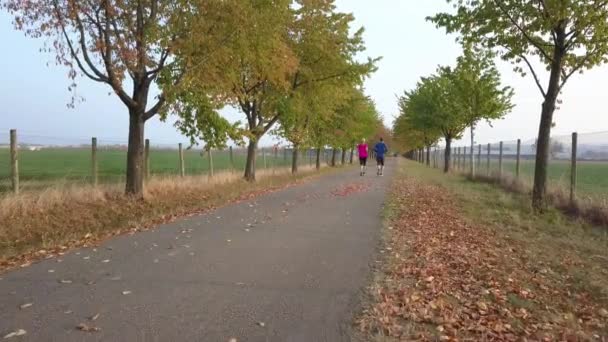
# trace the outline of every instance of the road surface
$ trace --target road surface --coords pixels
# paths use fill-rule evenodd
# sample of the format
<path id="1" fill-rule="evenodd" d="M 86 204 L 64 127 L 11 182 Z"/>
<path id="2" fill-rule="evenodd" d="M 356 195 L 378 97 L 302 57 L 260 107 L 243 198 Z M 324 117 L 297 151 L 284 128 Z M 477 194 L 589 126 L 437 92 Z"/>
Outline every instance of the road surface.
<path id="1" fill-rule="evenodd" d="M 58 259 L 51 259 L 0 275 L 0 338 L 22 328 L 27 334 L 6 341 L 337 341 L 349 341 L 352 324 L 362 293 L 369 281 L 380 234 L 382 209 L 391 172 L 390 165 L 384 177 L 377 177 L 372 167 L 368 176 L 360 177 L 356 168 L 350 168 L 245 202 L 225 206 L 207 214 L 183 219 L 141 233 L 113 238 L 96 247 L 75 250 Z M 100 329 L 89 332 L 76 329 L 80 323 L 84 329 Z"/>

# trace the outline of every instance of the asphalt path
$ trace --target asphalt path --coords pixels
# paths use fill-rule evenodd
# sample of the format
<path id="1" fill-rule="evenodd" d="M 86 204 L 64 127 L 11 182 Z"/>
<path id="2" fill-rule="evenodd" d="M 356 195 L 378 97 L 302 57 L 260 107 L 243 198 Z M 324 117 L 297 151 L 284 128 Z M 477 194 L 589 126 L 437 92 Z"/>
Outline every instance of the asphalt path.
<path id="1" fill-rule="evenodd" d="M 376 177 L 374 167 L 362 178 L 356 168 L 349 168 L 244 202 L 228 205 L 203 215 L 185 218 L 144 232 L 113 238 L 96 247 L 75 250 L 61 257 L 47 260 L 0 275 L 0 338 L 22 328 L 26 333 L 6 341 L 331 341 L 350 341 L 353 318 L 359 309 L 362 293 L 369 281 L 379 240 L 383 208 L 392 168 L 389 164 L 384 177 Z"/>

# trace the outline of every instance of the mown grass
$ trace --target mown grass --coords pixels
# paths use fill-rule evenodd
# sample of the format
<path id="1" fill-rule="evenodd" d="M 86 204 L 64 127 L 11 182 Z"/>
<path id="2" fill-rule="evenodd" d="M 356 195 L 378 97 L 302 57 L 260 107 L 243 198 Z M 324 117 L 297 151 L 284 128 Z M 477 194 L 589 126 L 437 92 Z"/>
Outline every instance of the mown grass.
<path id="1" fill-rule="evenodd" d="M 471 181 L 464 176 L 456 174 L 444 174 L 437 169 L 431 169 L 414 162 L 406 162 L 406 173 L 433 184 L 439 184 L 456 196 L 458 208 L 466 218 L 476 225 L 486 227 L 494 230 L 507 241 L 514 240 L 528 247 L 521 253 L 531 260 L 541 261 L 557 271 L 556 277 L 567 277 L 577 289 L 594 294 L 599 299 L 608 303 L 608 272 L 605 267 L 608 256 L 608 228 L 590 225 L 582 220 L 569 217 L 556 208 L 549 208 L 544 214 L 537 214 L 532 210 L 529 195 L 516 192 L 507 192 L 501 187 L 495 184 Z"/>
<path id="2" fill-rule="evenodd" d="M 134 230 L 144 229 L 180 216 L 206 210 L 242 198 L 248 198 L 262 192 L 282 187 L 299 180 L 319 173 L 311 168 L 301 168 L 298 175 L 293 176 L 288 168 L 258 172 L 258 181 L 254 183 L 244 182 L 240 174 L 227 172 L 217 174 L 211 179 L 207 176 L 188 176 L 184 178 L 169 176 L 156 176 L 146 183 L 145 200 L 135 200 L 124 195 L 121 186 L 117 184 L 105 185 L 96 187 L 79 185 L 50 187 L 40 191 L 25 192 L 19 195 L 8 195 L 0 199 L 0 271 L 35 259 L 58 253 L 68 248 L 92 243 L 110 236 Z M 320 172 L 328 172 L 329 168 L 325 168 Z"/>
<path id="3" fill-rule="evenodd" d="M 37 151 L 19 150 L 19 170 L 21 185 L 25 190 L 34 188 L 38 189 L 59 183 L 76 183 L 85 184 L 91 182 L 91 151 L 87 148 L 50 148 Z M 102 184 L 123 183 L 125 179 L 126 161 L 126 151 L 122 150 L 99 147 L 98 152 L 98 179 Z M 168 150 L 150 149 L 150 167 L 152 175 L 179 175 L 179 159 L 178 150 Z M 213 152 L 213 163 L 215 173 L 233 168 L 238 172 L 244 169 L 246 161 L 245 150 L 235 150 L 233 155 L 234 167 L 231 163 L 228 150 Z M 184 150 L 185 170 L 187 175 L 195 176 L 209 173 L 209 160 L 206 154 L 202 155 L 200 150 Z M 289 166 L 291 162 L 291 154 L 285 154 L 282 150 L 275 155 L 267 151 L 265 165 L 263 154 L 259 151 L 256 165 L 258 170 L 266 168 Z M 0 148 L 0 192 L 10 190 L 10 165 L 9 150 Z M 306 165 L 310 162 L 309 158 L 300 158 L 301 165 Z"/>

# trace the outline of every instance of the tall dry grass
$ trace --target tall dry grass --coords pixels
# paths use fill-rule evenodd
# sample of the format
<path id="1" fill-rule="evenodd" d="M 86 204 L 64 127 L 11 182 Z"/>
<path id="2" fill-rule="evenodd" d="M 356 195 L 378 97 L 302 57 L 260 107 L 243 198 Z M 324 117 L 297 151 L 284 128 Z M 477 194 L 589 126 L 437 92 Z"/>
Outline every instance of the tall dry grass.
<path id="1" fill-rule="evenodd" d="M 71 247 L 90 244 L 113 235 L 147 228 L 182 215 L 204 211 L 225 203 L 266 190 L 284 186 L 297 180 L 318 173 L 309 167 L 301 167 L 298 174 L 293 176 L 288 168 L 260 170 L 256 173 L 258 180 L 255 184 L 243 181 L 240 173 L 226 172 L 216 173 L 212 178 L 206 175 L 181 177 L 161 176 L 153 177 L 146 182 L 144 200 L 135 200 L 124 195 L 122 186 L 118 184 L 97 186 L 58 184 L 39 191 L 27 191 L 18 195 L 10 194 L 0 198 L 0 270 L 24 263 L 31 259 L 59 253 Z"/>

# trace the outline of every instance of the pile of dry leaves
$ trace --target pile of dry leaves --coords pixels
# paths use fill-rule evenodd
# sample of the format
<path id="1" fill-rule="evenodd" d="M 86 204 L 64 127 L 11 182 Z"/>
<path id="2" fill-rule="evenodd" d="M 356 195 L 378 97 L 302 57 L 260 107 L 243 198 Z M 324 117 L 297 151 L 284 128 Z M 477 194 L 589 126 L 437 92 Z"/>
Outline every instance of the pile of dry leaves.
<path id="1" fill-rule="evenodd" d="M 370 183 L 360 182 L 354 182 L 352 183 L 344 184 L 332 190 L 331 193 L 333 196 L 340 197 L 344 197 L 352 195 L 358 193 L 367 191 L 370 187 Z"/>
<path id="2" fill-rule="evenodd" d="M 525 246 L 504 238 L 503 234 L 484 227 L 468 225 L 455 209 L 454 200 L 446 196 L 446 190 L 436 186 L 421 184 L 412 178 L 396 182 L 394 189 L 394 204 L 398 213 L 391 223 L 390 236 L 383 252 L 386 257 L 378 283 L 373 286 L 373 302 L 358 321 L 359 328 L 366 334 L 393 337 L 400 340 L 537 341 L 565 340 L 570 341 L 603 340 L 608 334 L 608 312 L 589 293 L 573 292 L 567 276 L 560 275 L 541 261 L 526 257 L 530 253 L 523 253 Z"/>

